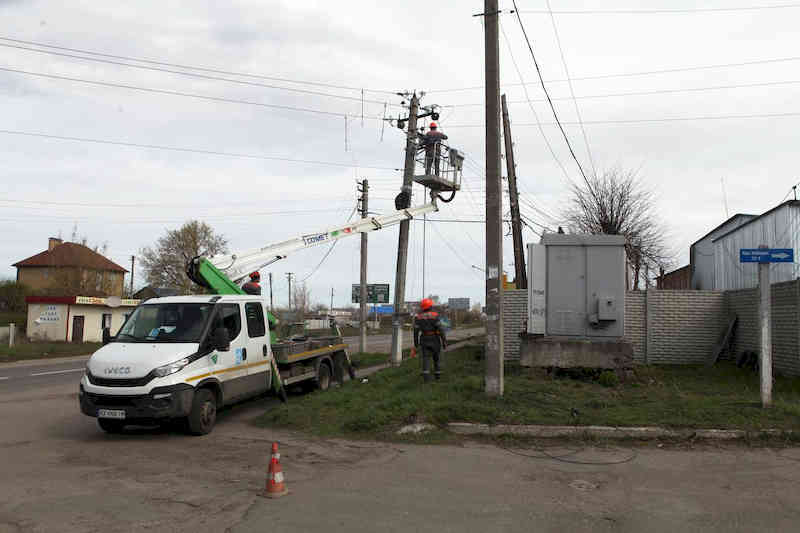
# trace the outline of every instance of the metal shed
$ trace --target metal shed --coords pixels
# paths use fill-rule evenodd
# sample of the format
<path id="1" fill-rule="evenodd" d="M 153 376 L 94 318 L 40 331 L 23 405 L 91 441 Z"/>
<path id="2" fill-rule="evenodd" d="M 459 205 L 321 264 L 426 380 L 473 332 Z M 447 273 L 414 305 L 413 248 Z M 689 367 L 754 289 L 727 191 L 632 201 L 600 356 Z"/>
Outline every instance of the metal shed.
<path id="1" fill-rule="evenodd" d="M 795 258 L 800 250 L 800 200 L 789 200 L 729 231 L 713 239 L 715 268 L 714 283 L 714 290 L 733 290 L 757 287 L 758 283 L 757 263 L 739 263 L 739 250 L 743 248 L 756 248 L 763 243 L 772 248 L 791 248 L 795 250 Z M 776 263 L 771 265 L 771 282 L 777 283 L 798 278 L 798 263 Z"/>

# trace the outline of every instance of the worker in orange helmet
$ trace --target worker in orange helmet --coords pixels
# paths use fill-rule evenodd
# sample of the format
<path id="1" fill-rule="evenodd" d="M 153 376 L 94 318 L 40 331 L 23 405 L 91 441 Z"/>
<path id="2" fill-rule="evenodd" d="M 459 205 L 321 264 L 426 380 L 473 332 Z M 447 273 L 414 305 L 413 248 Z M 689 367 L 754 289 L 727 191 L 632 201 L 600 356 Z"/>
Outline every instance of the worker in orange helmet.
<path id="1" fill-rule="evenodd" d="M 435 175 L 439 176 L 441 142 L 449 137 L 438 130 L 438 126 L 434 121 L 429 124 L 429 132 L 422 137 L 422 145 L 426 151 L 425 166 L 425 172 L 428 176 L 431 172 L 432 165 L 435 171 Z"/>
<path id="2" fill-rule="evenodd" d="M 432 310 L 433 300 L 426 298 L 421 301 L 420 307 L 421 311 L 415 316 L 414 327 L 414 348 L 421 348 L 422 353 L 423 381 L 428 384 L 431 380 L 431 359 L 433 359 L 434 375 L 436 380 L 441 379 L 441 350 L 447 348 L 447 341 L 444 329 L 440 321 L 438 313 Z"/>
<path id="3" fill-rule="evenodd" d="M 260 277 L 260 273 L 256 271 L 249 274 L 250 280 L 242 286 L 242 290 L 247 294 L 252 295 L 261 295 Z"/>

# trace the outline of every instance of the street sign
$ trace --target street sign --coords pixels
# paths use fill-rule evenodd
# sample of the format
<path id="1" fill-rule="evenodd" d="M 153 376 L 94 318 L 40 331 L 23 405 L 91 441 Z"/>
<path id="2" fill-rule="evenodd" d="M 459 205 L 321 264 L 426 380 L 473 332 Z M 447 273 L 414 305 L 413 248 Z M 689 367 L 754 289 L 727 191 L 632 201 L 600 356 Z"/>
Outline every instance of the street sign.
<path id="1" fill-rule="evenodd" d="M 374 309 L 376 314 L 384 315 L 389 314 L 393 314 L 394 310 L 394 306 L 392 305 L 379 305 L 381 306 L 376 306 Z"/>
<path id="2" fill-rule="evenodd" d="M 375 304 L 382 303 L 389 303 L 389 284 L 367 284 L 367 302 Z M 352 284 L 352 303 L 360 303 L 360 284 Z"/>
<path id="3" fill-rule="evenodd" d="M 771 249 L 765 248 L 757 248 L 755 249 L 740 249 L 740 263 L 779 263 L 783 262 L 790 263 L 794 261 L 794 250 L 791 248 Z"/>

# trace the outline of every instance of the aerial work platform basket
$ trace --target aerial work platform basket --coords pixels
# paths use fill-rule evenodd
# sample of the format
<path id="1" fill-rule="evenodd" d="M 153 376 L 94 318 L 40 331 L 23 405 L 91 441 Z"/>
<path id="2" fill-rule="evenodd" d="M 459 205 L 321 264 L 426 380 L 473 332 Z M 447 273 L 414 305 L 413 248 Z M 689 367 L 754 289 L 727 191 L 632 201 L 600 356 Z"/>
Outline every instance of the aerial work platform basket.
<path id="1" fill-rule="evenodd" d="M 457 150 L 441 142 L 431 147 L 420 147 L 416 156 L 415 174 L 413 180 L 434 192 L 452 192 L 460 190 L 461 184 L 464 155 Z"/>

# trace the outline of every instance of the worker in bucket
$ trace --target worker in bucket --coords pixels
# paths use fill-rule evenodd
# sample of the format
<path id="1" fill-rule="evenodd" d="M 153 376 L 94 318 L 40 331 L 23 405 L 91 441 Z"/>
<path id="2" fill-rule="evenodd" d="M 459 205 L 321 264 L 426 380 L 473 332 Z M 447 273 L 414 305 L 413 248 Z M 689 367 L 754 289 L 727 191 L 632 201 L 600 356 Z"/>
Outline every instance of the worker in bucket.
<path id="1" fill-rule="evenodd" d="M 441 141 L 448 139 L 448 136 L 439 131 L 436 123 L 432 121 L 429 125 L 429 131 L 422 138 L 422 145 L 426 151 L 425 164 L 425 174 L 430 175 L 432 166 L 434 167 L 435 173 L 438 176 L 440 172 L 440 153 Z"/>
<path id="2" fill-rule="evenodd" d="M 438 313 L 432 310 L 433 300 L 426 298 L 421 301 L 420 307 L 421 311 L 415 316 L 414 327 L 414 347 L 421 350 L 424 383 L 429 383 L 431 379 L 431 358 L 433 361 L 434 376 L 437 381 L 441 378 L 441 350 L 447 348 L 447 341 L 444 329 L 440 321 Z"/>
<path id="3" fill-rule="evenodd" d="M 260 277 L 260 273 L 256 271 L 249 274 L 250 280 L 242 286 L 242 290 L 247 294 L 252 295 L 261 295 Z"/>

